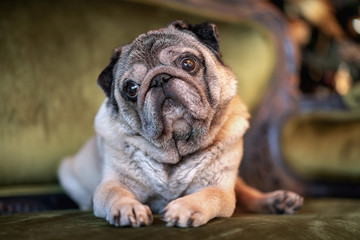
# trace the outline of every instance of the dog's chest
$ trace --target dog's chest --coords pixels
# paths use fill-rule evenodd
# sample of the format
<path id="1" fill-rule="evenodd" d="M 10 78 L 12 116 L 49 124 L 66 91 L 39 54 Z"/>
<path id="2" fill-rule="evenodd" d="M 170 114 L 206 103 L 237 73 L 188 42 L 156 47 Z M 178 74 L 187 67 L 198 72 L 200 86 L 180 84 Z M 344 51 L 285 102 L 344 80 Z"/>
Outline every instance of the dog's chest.
<path id="1" fill-rule="evenodd" d="M 140 181 L 144 188 L 145 189 L 139 189 L 139 195 L 144 195 L 143 199 L 153 197 L 156 199 L 163 199 L 169 201 L 188 193 L 188 191 L 196 186 L 203 187 L 213 184 L 219 174 L 218 173 L 222 168 L 214 165 L 220 164 L 214 158 L 209 156 L 211 154 L 200 154 L 187 158 L 185 158 L 177 164 L 163 164 L 158 162 L 154 159 L 139 150 L 135 150 L 131 156 L 132 167 L 128 171 L 134 171 L 133 177 Z"/>
<path id="2" fill-rule="evenodd" d="M 154 213 L 161 213 L 168 203 L 175 199 L 188 194 L 194 187 L 199 189 L 211 184 L 211 180 L 203 178 L 199 179 L 198 177 L 204 169 L 203 164 L 181 163 L 175 166 L 160 164 L 153 161 L 142 164 L 142 169 L 147 177 L 147 194 L 145 202 L 151 208 Z M 208 176 L 213 175 L 209 172 Z"/>
<path id="3" fill-rule="evenodd" d="M 170 199 L 177 198 L 188 188 L 189 184 L 193 182 L 197 175 L 203 168 L 203 164 L 197 164 L 193 163 L 188 160 L 186 160 L 175 165 L 168 164 L 164 164 L 160 163 L 153 159 L 147 156 L 145 156 L 140 152 L 137 154 L 140 155 L 138 158 L 134 158 L 145 177 L 147 185 L 149 185 L 149 189 L 152 189 L 154 193 L 158 194 L 165 198 Z"/>

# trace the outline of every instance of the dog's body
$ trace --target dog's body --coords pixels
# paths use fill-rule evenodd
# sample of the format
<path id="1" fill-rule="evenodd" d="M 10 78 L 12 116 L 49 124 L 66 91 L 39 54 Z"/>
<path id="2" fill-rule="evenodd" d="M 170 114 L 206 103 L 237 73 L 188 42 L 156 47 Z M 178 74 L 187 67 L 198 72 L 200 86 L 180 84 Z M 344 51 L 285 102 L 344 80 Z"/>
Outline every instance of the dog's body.
<path id="1" fill-rule="evenodd" d="M 295 213 L 301 206 L 303 199 L 296 194 L 279 191 L 267 194 L 263 194 L 245 185 L 237 176 L 242 153 L 242 137 L 248 127 L 248 114 L 246 108 L 236 95 L 236 81 L 234 75 L 222 62 L 220 58 L 217 33 L 214 25 L 210 24 L 189 25 L 181 21 L 176 21 L 164 28 L 141 35 L 131 43 L 115 50 L 109 66 L 101 73 L 98 82 L 107 96 L 96 117 L 95 122 L 96 137 L 92 138 L 75 157 L 71 157 L 64 160 L 59 170 L 61 183 L 70 196 L 84 209 L 92 208 L 92 196 L 95 216 L 103 217 L 116 226 L 138 226 L 152 224 L 152 213 L 164 213 L 164 220 L 171 226 L 198 226 L 204 224 L 214 217 L 230 217 L 234 211 L 237 195 L 239 206 L 248 211 L 268 213 L 282 212 L 287 213 Z"/>

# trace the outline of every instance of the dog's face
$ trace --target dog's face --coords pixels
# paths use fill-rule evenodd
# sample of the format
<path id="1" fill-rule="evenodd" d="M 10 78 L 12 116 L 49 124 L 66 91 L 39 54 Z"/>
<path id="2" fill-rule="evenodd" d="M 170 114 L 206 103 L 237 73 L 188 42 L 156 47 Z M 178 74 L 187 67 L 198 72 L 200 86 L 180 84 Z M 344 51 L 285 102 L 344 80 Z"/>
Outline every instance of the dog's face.
<path id="1" fill-rule="evenodd" d="M 215 25 L 207 23 L 196 25 L 190 25 L 182 21 L 176 21 L 164 28 L 141 35 L 129 44 L 115 49 L 110 64 L 99 76 L 98 83 L 104 91 L 109 100 L 108 107 L 112 112 L 113 116 L 128 127 L 134 135 L 140 135 L 159 148 L 164 149 L 176 148 L 180 156 L 186 155 L 199 149 L 210 137 L 211 128 L 217 125 L 222 117 L 222 111 L 235 94 L 236 84 L 233 74 L 220 60 L 218 37 Z"/>

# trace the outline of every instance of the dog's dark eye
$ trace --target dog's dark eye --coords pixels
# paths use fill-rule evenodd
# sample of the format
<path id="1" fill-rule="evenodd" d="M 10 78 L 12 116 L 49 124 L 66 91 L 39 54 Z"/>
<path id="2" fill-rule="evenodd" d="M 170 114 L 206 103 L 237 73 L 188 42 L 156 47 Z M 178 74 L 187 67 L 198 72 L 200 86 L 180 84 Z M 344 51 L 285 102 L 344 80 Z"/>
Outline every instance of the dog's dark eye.
<path id="1" fill-rule="evenodd" d="M 188 71 L 189 71 L 189 72 L 194 70 L 196 65 L 195 61 L 193 59 L 189 58 L 186 58 L 182 60 L 181 65 L 183 70 Z"/>
<path id="2" fill-rule="evenodd" d="M 128 81 L 125 86 L 125 91 L 128 97 L 133 100 L 134 99 L 135 99 L 138 93 L 139 87 L 140 86 L 136 83 L 132 81 Z"/>

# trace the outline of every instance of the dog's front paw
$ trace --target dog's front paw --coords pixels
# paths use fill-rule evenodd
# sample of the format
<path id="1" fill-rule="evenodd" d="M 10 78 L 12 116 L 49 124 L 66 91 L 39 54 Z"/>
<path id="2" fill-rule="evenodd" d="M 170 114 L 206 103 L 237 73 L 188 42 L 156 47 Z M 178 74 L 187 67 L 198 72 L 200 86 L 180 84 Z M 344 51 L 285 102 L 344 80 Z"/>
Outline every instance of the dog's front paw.
<path id="1" fill-rule="evenodd" d="M 150 208 L 133 199 L 127 198 L 123 198 L 114 203 L 110 208 L 106 217 L 106 219 L 110 224 L 123 227 L 126 226 L 138 227 L 143 226 L 147 226 L 151 224 L 153 220 L 153 217 Z"/>
<path id="2" fill-rule="evenodd" d="M 303 197 L 293 192 L 286 191 L 282 190 L 279 190 L 266 194 L 265 200 L 266 204 L 265 209 L 269 212 L 267 213 L 278 214 L 294 214 L 298 212 L 301 208 L 303 204 Z"/>
<path id="3" fill-rule="evenodd" d="M 180 198 L 173 201 L 168 204 L 164 211 L 164 216 L 163 220 L 167 222 L 167 226 L 170 227 L 176 226 L 179 227 L 196 227 L 202 225 L 206 223 L 210 220 L 205 211 L 201 207 L 198 203 L 189 201 L 189 199 L 184 198 Z"/>

